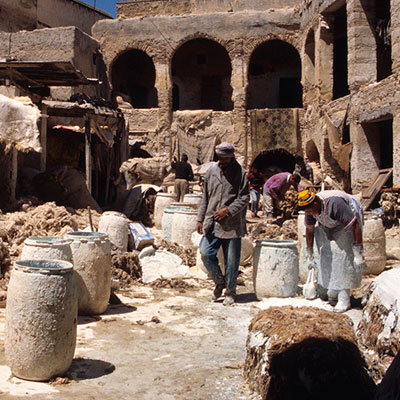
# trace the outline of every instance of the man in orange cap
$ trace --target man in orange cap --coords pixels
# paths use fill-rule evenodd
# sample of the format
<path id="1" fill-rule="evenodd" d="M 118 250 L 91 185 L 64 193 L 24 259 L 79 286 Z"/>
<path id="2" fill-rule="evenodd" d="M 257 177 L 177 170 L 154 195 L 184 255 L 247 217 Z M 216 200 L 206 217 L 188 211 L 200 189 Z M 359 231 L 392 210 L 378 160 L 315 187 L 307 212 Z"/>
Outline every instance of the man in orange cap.
<path id="1" fill-rule="evenodd" d="M 318 273 L 318 282 L 321 287 L 327 290 L 327 296 L 331 303 L 337 301 L 334 312 L 344 312 L 350 308 L 350 289 L 360 286 L 362 273 L 365 267 L 365 262 L 362 252 L 362 229 L 363 219 L 361 205 L 358 200 L 345 192 L 334 190 L 321 191 L 317 194 L 305 189 L 298 194 L 298 208 L 305 211 L 306 237 L 306 250 L 308 263 L 312 267 L 316 265 L 314 259 L 314 237 L 319 254 Z"/>

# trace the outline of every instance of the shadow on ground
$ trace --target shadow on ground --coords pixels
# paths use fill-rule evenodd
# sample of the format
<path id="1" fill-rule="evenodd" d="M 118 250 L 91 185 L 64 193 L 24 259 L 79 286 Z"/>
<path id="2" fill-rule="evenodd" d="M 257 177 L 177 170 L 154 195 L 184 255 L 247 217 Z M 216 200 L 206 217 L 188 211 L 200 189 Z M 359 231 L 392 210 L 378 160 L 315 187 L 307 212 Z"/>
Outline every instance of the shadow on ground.
<path id="1" fill-rule="evenodd" d="M 245 293 L 237 294 L 236 299 L 236 303 L 240 303 L 241 304 L 253 302 L 258 302 L 255 293 L 251 292 L 249 293 Z"/>
<path id="2" fill-rule="evenodd" d="M 111 374 L 116 369 L 114 365 L 108 362 L 100 360 L 83 358 L 77 358 L 72 361 L 71 366 L 67 374 L 69 379 L 77 381 L 93 379 L 101 377 L 105 375 Z"/>

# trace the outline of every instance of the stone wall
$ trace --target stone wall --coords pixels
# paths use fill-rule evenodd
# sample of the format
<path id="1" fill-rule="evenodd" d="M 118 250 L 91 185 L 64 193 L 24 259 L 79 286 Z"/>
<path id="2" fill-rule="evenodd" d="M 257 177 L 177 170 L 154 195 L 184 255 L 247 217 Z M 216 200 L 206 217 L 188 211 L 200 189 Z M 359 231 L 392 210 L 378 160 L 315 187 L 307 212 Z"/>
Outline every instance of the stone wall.
<path id="1" fill-rule="evenodd" d="M 338 181 L 344 178 L 344 174 L 332 159 L 323 116 L 326 111 L 329 115 L 348 113 L 344 124 L 350 132 L 350 139 L 353 144 L 353 150 L 351 160 L 351 181 L 354 192 L 369 185 L 383 165 L 389 163 L 387 152 L 382 153 L 382 146 L 386 145 L 376 123 L 393 120 L 392 146 L 394 178 L 393 183 L 400 183 L 400 174 L 398 163 L 400 157 L 398 144 L 400 140 L 396 131 L 398 124 L 398 99 L 400 95 L 397 80 L 397 70 L 399 62 L 400 52 L 397 48 L 396 38 L 400 30 L 399 11 L 400 1 L 391 0 L 392 74 L 383 79 L 379 77 L 378 71 L 383 60 L 379 56 L 377 50 L 377 41 L 374 31 L 375 11 L 375 2 L 370 0 L 312 0 L 303 2 L 300 12 L 301 20 L 301 29 L 304 36 L 302 51 L 305 119 L 302 129 L 303 146 L 313 141 L 322 157 L 322 166 L 329 172 L 334 174 Z M 337 10 L 345 5 L 347 20 L 347 81 L 351 95 L 334 100 L 332 89 L 335 77 L 334 52 L 335 41 L 334 24 Z M 310 61 L 310 46 L 306 46 L 313 40 L 313 62 Z"/>
<path id="2" fill-rule="evenodd" d="M 144 0 L 135 0 L 117 3 L 117 17 L 120 19 L 140 17 L 161 16 L 178 16 L 194 14 L 210 14 L 227 12 L 256 11 L 264 11 L 270 9 L 299 6 L 302 0 L 236 0 L 232 1 L 226 0 L 219 0 L 215 1 L 205 0 L 152 0 L 148 1 Z"/>
<path id="3" fill-rule="evenodd" d="M 90 35 L 93 24 L 102 19 L 110 19 L 113 17 L 106 13 L 78 0 L 0 0 L 0 31 L 9 32 L 17 32 L 23 30 L 33 30 L 39 28 L 57 27 L 66 26 L 74 26 L 86 33 Z"/>
<path id="4" fill-rule="evenodd" d="M 204 38 L 217 42 L 226 50 L 232 67 L 231 80 L 233 108 L 230 112 L 233 136 L 231 140 L 238 144 L 241 153 L 248 161 L 252 158 L 249 134 L 248 99 L 250 59 L 255 49 L 262 43 L 275 39 L 291 44 L 299 53 L 302 61 L 301 80 L 303 87 L 303 111 L 300 121 L 300 144 L 303 154 L 320 160 L 323 170 L 345 185 L 349 177 L 355 191 L 369 185 L 383 165 L 390 161 L 381 159 L 389 154 L 382 151 L 382 146 L 392 146 L 394 175 L 393 183 L 400 183 L 400 136 L 396 133 L 400 123 L 398 101 L 400 95 L 397 80 L 400 62 L 400 49 L 397 38 L 400 34 L 400 0 L 390 0 L 392 45 L 391 49 L 392 73 L 379 78 L 379 68 L 383 61 L 378 54 L 374 23 L 377 5 L 382 3 L 369 0 L 318 0 L 261 2 L 257 0 L 227 2 L 223 0 L 217 2 L 184 0 L 169 1 L 133 1 L 123 2 L 118 5 L 118 14 L 121 20 L 109 21 L 99 21 L 93 28 L 93 35 L 99 42 L 110 79 L 113 64 L 121 54 L 131 49 L 138 49 L 146 53 L 153 61 L 156 72 L 155 88 L 158 94 L 158 108 L 150 112 L 157 117 L 157 127 L 154 134 L 165 144 L 164 137 L 169 137 L 172 120 L 172 83 L 176 81 L 171 72 L 171 64 L 174 56 L 181 46 L 193 39 Z M 327 133 L 325 114 L 329 116 L 346 137 L 342 140 L 352 142 L 351 171 L 347 174 L 341 169 L 333 156 Z M 393 133 L 390 145 L 383 141 L 379 126 L 380 121 L 392 121 Z M 342 49 L 346 70 L 338 73 L 335 57 L 342 34 L 347 41 Z M 340 78 L 342 85 L 348 86 L 347 94 L 338 94 L 334 87 Z M 335 31 L 335 22 L 341 19 L 347 23 L 343 32 Z"/>
<path id="5" fill-rule="evenodd" d="M 99 70 L 99 66 L 94 63 L 99 56 L 99 64 L 101 61 L 98 51 L 98 44 L 96 40 L 81 31 L 75 27 L 62 27 L 60 28 L 52 28 L 40 29 L 32 31 L 23 31 L 11 34 L 0 32 L 0 58 L 13 58 L 20 61 L 65 61 L 70 62 L 87 77 L 97 78 Z M 89 86 L 81 86 L 73 88 L 58 88 L 53 90 L 54 99 L 61 100 L 66 100 L 70 97 L 72 93 L 83 92 L 92 95 L 98 94 L 98 88 L 93 85 Z"/>
<path id="6" fill-rule="evenodd" d="M 92 26 L 98 21 L 104 19 L 111 19 L 112 16 L 98 9 L 94 10 L 92 6 L 75 0 L 37 0 L 37 14 L 38 26 L 49 27 L 75 26 L 85 33 L 90 34 Z"/>

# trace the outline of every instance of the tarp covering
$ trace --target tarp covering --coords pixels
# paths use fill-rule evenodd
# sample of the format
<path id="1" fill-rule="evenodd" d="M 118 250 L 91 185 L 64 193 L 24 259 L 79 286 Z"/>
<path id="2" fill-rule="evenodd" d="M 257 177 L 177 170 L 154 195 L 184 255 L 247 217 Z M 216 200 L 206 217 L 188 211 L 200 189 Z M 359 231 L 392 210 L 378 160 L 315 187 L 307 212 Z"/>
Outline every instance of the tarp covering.
<path id="1" fill-rule="evenodd" d="M 253 153 L 254 155 L 266 150 L 272 150 L 282 148 L 287 150 L 290 152 L 296 152 L 297 148 L 297 136 L 298 122 L 297 109 L 258 109 L 249 111 L 251 122 L 251 137 Z"/>
<path id="2" fill-rule="evenodd" d="M 137 183 L 161 184 L 170 171 L 170 166 L 162 157 L 156 157 L 152 158 L 132 158 L 122 163 L 122 164 L 119 170 L 124 176 L 127 186 L 127 190 L 132 189 L 134 185 L 139 184 Z"/>
<path id="3" fill-rule="evenodd" d="M 176 111 L 175 114 L 174 128 L 173 129 L 176 133 L 175 156 L 180 160 L 183 154 L 187 154 L 190 163 L 197 163 L 198 159 L 202 164 L 213 160 L 215 146 L 219 143 L 219 139 L 215 133 L 213 132 L 206 133 L 203 128 L 212 115 L 212 110 L 187 110 L 183 111 Z"/>
<path id="4" fill-rule="evenodd" d="M 28 151 L 32 150 L 37 152 L 41 152 L 40 139 L 40 134 L 37 126 L 37 122 L 41 115 L 39 110 L 31 101 L 28 97 L 24 97 L 12 99 L 0 94 L 0 141 L 6 143 L 7 148 L 13 145 L 20 151 Z"/>

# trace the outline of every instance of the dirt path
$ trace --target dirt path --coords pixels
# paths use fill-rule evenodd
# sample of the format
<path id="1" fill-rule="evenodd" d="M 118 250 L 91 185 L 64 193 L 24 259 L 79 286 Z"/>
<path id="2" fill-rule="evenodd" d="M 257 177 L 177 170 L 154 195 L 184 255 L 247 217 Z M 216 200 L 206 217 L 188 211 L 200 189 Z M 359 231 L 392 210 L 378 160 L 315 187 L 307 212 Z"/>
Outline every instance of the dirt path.
<path id="1" fill-rule="evenodd" d="M 11 371 L 5 366 L 4 349 L 0 351 L 0 398 L 5 399 L 23 398 L 28 395 L 33 399 L 161 399 L 219 399 L 258 399 L 247 390 L 242 377 L 242 368 L 245 356 L 245 345 L 249 320 L 259 311 L 253 294 L 243 294 L 238 298 L 241 303 L 229 308 L 219 303 L 210 302 L 211 289 L 154 289 L 147 287 L 133 287 L 119 295 L 124 304 L 111 306 L 101 318 L 80 317 L 76 353 L 69 375 L 72 380 L 68 385 L 52 385 L 44 383 L 26 382 L 9 376 Z M 4 308 L 0 314 L 1 340 L 4 335 Z"/>

